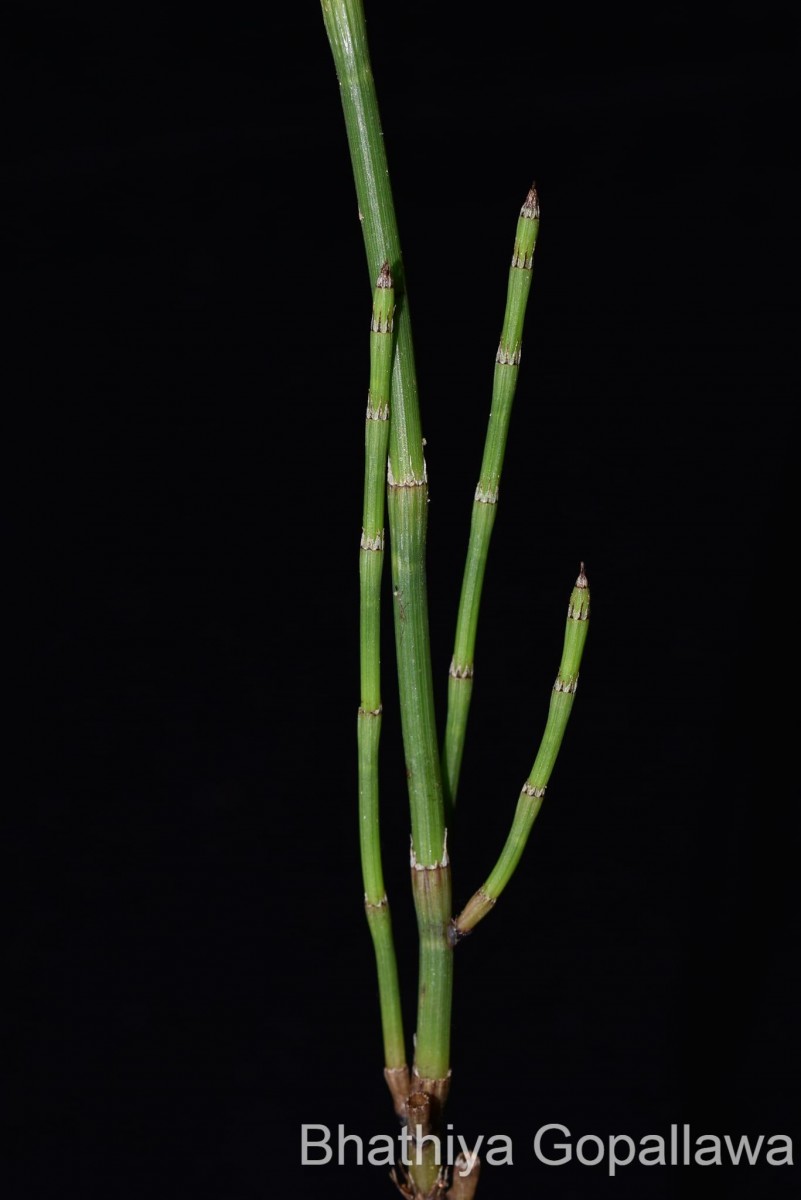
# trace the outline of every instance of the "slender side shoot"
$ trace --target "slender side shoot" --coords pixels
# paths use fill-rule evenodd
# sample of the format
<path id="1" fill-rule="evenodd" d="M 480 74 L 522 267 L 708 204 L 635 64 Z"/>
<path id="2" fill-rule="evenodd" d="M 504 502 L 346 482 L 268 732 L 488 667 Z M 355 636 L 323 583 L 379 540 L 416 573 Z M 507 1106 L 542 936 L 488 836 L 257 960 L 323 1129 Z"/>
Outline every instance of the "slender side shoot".
<path id="1" fill-rule="evenodd" d="M 387 467 L 392 359 L 394 293 L 389 265 L 384 263 L 375 288 L 370 338 L 370 382 L 365 424 L 365 466 L 363 512 L 359 560 L 360 590 L 360 657 L 361 697 L 357 725 L 360 843 L 366 914 L 375 950 L 384 1045 L 385 1073 L 397 1111 L 401 1114 L 409 1086 L 396 959 L 389 906 L 383 880 L 379 819 L 379 776 L 378 755 L 382 716 L 380 672 L 380 606 L 384 548 L 385 477 Z"/>
<path id="2" fill-rule="evenodd" d="M 511 830 L 497 863 L 483 886 L 477 890 L 460 915 L 453 921 L 451 935 L 454 942 L 469 932 L 487 915 L 510 880 L 519 862 L 535 820 L 541 808 L 546 789 L 560 749 L 573 704 L 579 677 L 579 670 L 587 635 L 590 610 L 590 593 L 583 562 L 570 598 L 562 656 L 556 680 L 553 687 L 545 730 L 533 767 L 521 791 Z"/>
<path id="3" fill-rule="evenodd" d="M 491 410 L 479 480 L 475 491 L 467 555 L 457 619 L 454 650 L 449 670 L 447 716 L 442 761 L 443 787 L 447 818 L 450 823 L 457 793 L 473 684 L 475 646 L 480 602 L 491 536 L 497 509 L 501 475 L 522 350 L 522 331 L 531 282 L 534 252 L 539 229 L 540 209 L 536 188 L 533 184 L 520 211 L 508 281 L 506 305 L 494 371 Z"/>

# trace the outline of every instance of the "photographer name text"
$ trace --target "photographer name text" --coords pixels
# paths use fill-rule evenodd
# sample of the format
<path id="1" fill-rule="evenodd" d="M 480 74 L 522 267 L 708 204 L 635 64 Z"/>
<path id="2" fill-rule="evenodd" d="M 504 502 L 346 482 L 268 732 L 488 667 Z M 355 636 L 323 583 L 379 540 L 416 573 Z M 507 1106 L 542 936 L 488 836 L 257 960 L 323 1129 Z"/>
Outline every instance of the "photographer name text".
<path id="1" fill-rule="evenodd" d="M 535 1159 L 546 1167 L 560 1167 L 576 1161 L 583 1166 L 604 1168 L 611 1177 L 621 1168 L 635 1163 L 644 1166 L 754 1166 L 760 1163 L 778 1167 L 794 1165 L 792 1138 L 785 1134 L 733 1135 L 695 1134 L 689 1124 L 672 1124 L 665 1134 L 646 1134 L 636 1139 L 625 1133 L 605 1134 L 584 1133 L 577 1138 L 565 1124 L 549 1123 L 538 1128 L 530 1144 Z M 445 1136 L 404 1128 L 395 1137 L 380 1133 L 366 1139 L 357 1133 L 348 1133 L 341 1123 L 335 1129 L 323 1124 L 301 1125 L 301 1162 L 303 1166 L 347 1165 L 396 1166 L 412 1167 L 422 1162 L 424 1153 L 435 1152 L 437 1160 L 464 1176 L 469 1175 L 479 1158 L 488 1166 L 514 1166 L 513 1138 L 504 1134 L 481 1135 L 469 1143 L 448 1124 Z"/>

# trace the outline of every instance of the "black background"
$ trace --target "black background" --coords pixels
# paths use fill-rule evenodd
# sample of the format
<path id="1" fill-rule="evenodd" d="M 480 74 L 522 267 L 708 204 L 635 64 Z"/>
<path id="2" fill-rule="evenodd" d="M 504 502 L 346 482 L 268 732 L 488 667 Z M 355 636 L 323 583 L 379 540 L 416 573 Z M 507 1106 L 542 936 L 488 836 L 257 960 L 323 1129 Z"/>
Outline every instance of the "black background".
<path id="1" fill-rule="evenodd" d="M 318 6 L 224 6 L 221 10 L 34 4 L 7 7 L 6 275 L 22 334 L 8 337 L 24 366 L 18 514 L 31 567 L 19 573 L 22 606 L 34 616 L 27 669 L 36 694 L 29 773 L 38 786 L 13 843 L 25 865 L 8 954 L 18 986 L 20 1085 L 13 1085 L 6 1197 L 137 1197 L 392 1196 L 384 1168 L 300 1167 L 300 1123 L 340 1124 L 366 1138 L 395 1129 L 383 1083 L 372 953 L 361 906 L 356 820 L 357 566 L 370 293 L 334 71 Z M 662 1169 L 544 1168 L 530 1146 L 539 1125 L 562 1121 L 574 1134 L 726 1133 L 798 1135 L 797 781 L 794 756 L 795 490 L 790 487 L 797 307 L 794 23 L 790 4 L 701 20 L 693 6 L 541 11 L 500 0 L 490 7 L 368 4 L 369 29 L 409 287 L 431 491 L 428 561 L 435 683 L 442 707 L 472 494 L 478 470 L 517 211 L 535 178 L 543 211 L 519 386 L 479 631 L 477 677 L 454 857 L 455 902 L 462 903 L 491 867 L 534 755 L 561 646 L 565 605 L 581 559 L 587 563 L 594 607 L 579 696 L 546 803 L 520 869 L 490 920 L 457 951 L 450 1120 L 467 1139 L 502 1132 L 514 1139 L 515 1167 L 487 1168 L 479 1196 L 687 1196 L 770 1198 L 798 1193 L 797 1169 Z M 408 823 L 388 621 L 383 751 L 385 858 L 410 1023 L 413 1014 L 415 937 L 407 877 Z"/>

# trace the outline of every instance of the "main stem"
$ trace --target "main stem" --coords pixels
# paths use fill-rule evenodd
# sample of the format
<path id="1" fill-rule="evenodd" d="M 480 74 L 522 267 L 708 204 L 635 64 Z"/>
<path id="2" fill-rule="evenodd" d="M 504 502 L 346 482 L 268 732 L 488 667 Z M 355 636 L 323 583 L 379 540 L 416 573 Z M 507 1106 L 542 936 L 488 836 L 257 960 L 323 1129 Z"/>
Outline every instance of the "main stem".
<path id="1" fill-rule="evenodd" d="M 414 1074 L 422 1081 L 444 1081 L 449 1074 L 452 952 L 448 936 L 450 913 L 450 872 L 445 845 L 445 826 L 430 656 L 425 556 L 428 487 L 425 470 L 409 312 L 400 244 L 361 0 L 322 0 L 322 12 L 339 82 L 371 285 L 385 260 L 389 262 L 395 287 L 395 354 L 392 377 L 388 490 L 396 643 L 402 728 L 411 814 L 413 890 L 420 934 L 419 986 Z"/>

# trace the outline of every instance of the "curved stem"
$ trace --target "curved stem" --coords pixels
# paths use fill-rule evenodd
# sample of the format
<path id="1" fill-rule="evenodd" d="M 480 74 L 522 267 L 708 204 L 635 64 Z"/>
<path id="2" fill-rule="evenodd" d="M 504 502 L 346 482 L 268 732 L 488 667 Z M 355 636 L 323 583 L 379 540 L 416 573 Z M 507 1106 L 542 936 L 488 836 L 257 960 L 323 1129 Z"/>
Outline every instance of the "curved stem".
<path id="1" fill-rule="evenodd" d="M 590 609 L 590 595 L 583 562 L 569 602 L 562 656 L 557 677 L 552 690 L 546 727 L 533 767 L 521 791 L 511 829 L 499 858 L 485 883 L 476 891 L 460 914 L 452 923 L 451 936 L 454 942 L 472 930 L 479 921 L 489 913 L 511 878 L 520 860 L 534 822 L 541 808 L 546 789 L 559 752 L 572 708 L 579 677 L 579 670 L 587 634 Z"/>

